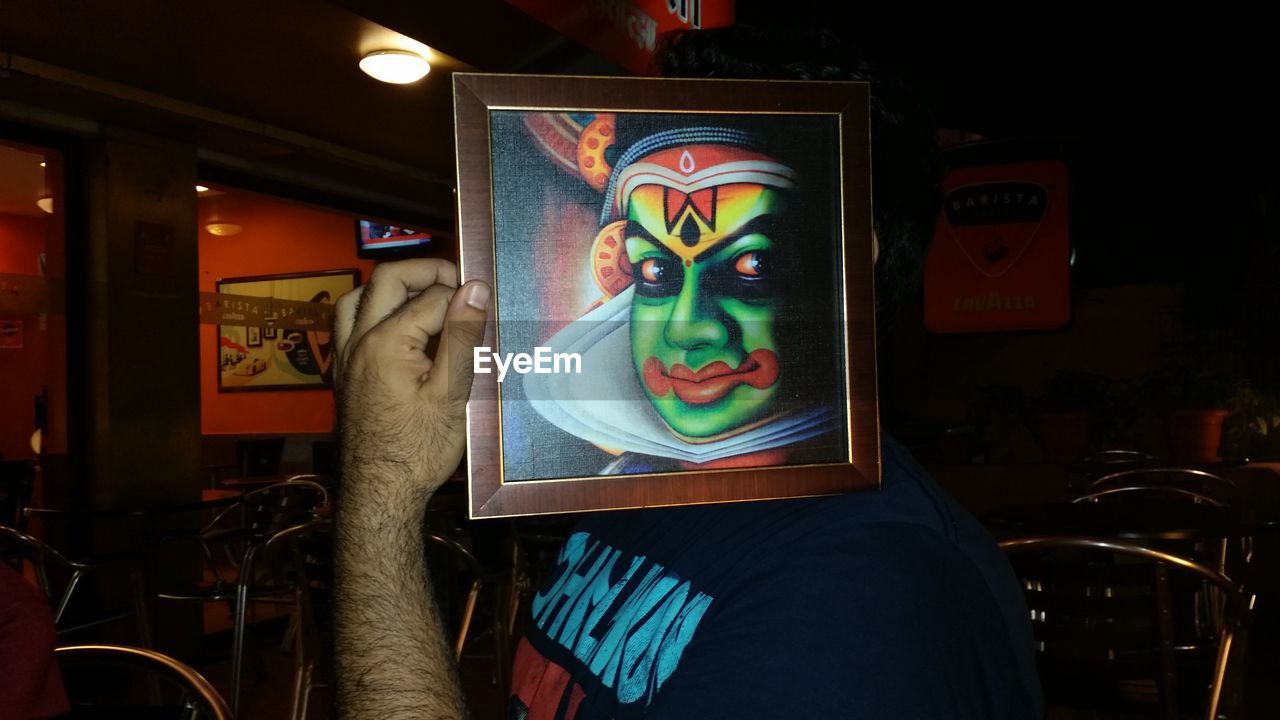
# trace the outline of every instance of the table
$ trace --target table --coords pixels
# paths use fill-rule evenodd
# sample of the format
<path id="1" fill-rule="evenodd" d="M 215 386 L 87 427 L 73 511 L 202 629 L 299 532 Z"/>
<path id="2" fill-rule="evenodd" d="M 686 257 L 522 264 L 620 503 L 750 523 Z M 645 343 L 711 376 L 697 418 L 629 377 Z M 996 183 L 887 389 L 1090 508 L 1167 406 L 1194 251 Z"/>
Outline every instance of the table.
<path id="1" fill-rule="evenodd" d="M 23 507 L 23 514 L 29 518 L 78 519 L 142 518 L 151 516 L 175 514 L 213 509 L 231 505 L 239 500 L 241 493 L 236 491 L 227 492 L 203 491 L 201 501 L 183 503 L 95 504 L 74 503 L 60 507 Z"/>
<path id="2" fill-rule="evenodd" d="M 246 491 L 284 482 L 291 476 L 265 476 L 261 477 L 235 478 L 224 479 L 219 482 L 219 487 Z"/>
<path id="3" fill-rule="evenodd" d="M 258 488 L 281 483 L 294 479 L 313 481 L 327 488 L 330 484 L 330 479 L 323 476 L 307 473 L 294 473 L 285 475 L 253 476 L 242 478 L 230 478 L 220 481 L 219 487 L 242 490 L 246 492 Z"/>
<path id="4" fill-rule="evenodd" d="M 1130 540 L 1180 540 L 1201 541 L 1260 535 L 1280 531 L 1280 515 L 1243 508 L 1231 508 L 1189 503 L 1147 502 L 1122 502 L 1118 501 L 1009 506 L 984 514 L 984 522 L 993 532 L 1003 536 L 1075 535 Z"/>

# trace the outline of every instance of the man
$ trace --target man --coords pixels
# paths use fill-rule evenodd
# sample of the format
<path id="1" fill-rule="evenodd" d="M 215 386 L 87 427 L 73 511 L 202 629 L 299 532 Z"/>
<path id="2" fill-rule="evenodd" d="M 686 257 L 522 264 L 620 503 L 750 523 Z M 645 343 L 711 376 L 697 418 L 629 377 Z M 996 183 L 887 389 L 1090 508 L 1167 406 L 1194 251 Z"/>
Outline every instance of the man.
<path id="1" fill-rule="evenodd" d="M 981 527 L 942 492 L 899 446 L 885 443 L 882 489 L 833 497 L 592 514 L 579 524 L 533 605 L 529 632 L 517 652 L 510 709 L 512 718 L 760 718 L 849 716 L 875 718 L 1039 718 L 1041 710 L 1025 606 L 1007 563 Z M 337 522 L 336 654 L 339 710 L 350 718 L 463 717 L 466 713 L 450 653 L 428 590 L 419 528 L 427 499 L 459 463 L 463 451 L 465 405 L 449 394 L 449 384 L 471 381 L 470 355 L 490 303 L 490 289 L 474 281 L 456 290 L 456 270 L 448 263 L 424 261 L 381 266 L 361 295 L 340 301 L 337 326 L 342 376 L 344 491 Z M 844 51 L 820 35 L 789 39 L 736 28 L 687 34 L 668 45 L 664 53 L 667 75 L 871 80 L 873 101 L 872 131 L 879 298 L 890 299 L 903 285 L 931 225 L 936 189 L 918 110 L 904 90 L 863 65 L 843 70 Z M 438 367 L 423 353 L 430 337 L 439 338 Z"/>
<path id="2" fill-rule="evenodd" d="M 841 311 L 831 253 L 839 235 L 835 189 L 819 179 L 836 177 L 830 161 L 813 141 L 831 136 L 831 126 L 817 117 L 710 123 L 703 117 L 625 118 L 613 121 L 618 137 L 642 129 L 624 141 L 605 194 L 600 233 L 584 257 L 618 256 L 619 263 L 592 267 L 606 298 L 546 341 L 552 352 L 580 353 L 585 372 L 566 376 L 526 375 L 522 379 L 530 404 L 549 422 L 572 435 L 621 454 L 600 471 L 600 475 L 837 461 L 847 446 L 830 388 L 842 386 L 835 348 Z M 616 254 L 601 242 L 621 245 Z"/>
<path id="3" fill-rule="evenodd" d="M 25 720 L 58 716 L 69 711 L 70 707 L 54 652 L 57 641 L 55 625 L 48 599 L 21 575 L 0 560 L 0 717 Z"/>

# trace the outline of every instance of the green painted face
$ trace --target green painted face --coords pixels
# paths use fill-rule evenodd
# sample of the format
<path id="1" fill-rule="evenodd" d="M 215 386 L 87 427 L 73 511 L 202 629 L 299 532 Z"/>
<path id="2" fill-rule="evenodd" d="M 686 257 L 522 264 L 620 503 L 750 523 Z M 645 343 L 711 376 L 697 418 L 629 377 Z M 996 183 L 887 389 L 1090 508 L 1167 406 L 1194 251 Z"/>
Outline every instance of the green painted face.
<path id="1" fill-rule="evenodd" d="M 757 184 L 739 183 L 701 191 L 691 196 L 659 185 L 637 187 L 629 199 L 626 250 L 633 269 L 635 293 L 630 313 L 632 361 L 648 396 L 660 416 L 675 433 L 693 441 L 707 441 L 738 433 L 769 417 L 776 410 L 780 372 L 775 323 L 780 302 L 770 257 L 775 245 L 770 229 L 783 203 L 776 190 Z"/>

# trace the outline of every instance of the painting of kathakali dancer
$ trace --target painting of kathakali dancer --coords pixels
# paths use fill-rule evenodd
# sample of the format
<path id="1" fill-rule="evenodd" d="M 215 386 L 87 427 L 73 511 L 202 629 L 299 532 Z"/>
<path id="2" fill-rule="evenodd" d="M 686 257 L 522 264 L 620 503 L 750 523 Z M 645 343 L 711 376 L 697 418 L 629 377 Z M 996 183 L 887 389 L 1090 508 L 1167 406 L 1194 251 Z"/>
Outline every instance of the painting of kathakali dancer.
<path id="1" fill-rule="evenodd" d="M 817 116 L 718 116 L 641 113 L 547 113 L 498 110 L 491 115 L 491 134 L 502 152 L 494 155 L 494 195 L 506 201 L 497 207 L 498 299 L 504 352 L 532 352 L 539 346 L 581 357 L 581 372 L 524 373 L 502 384 L 506 480 L 832 462 L 846 458 L 844 360 L 837 351 L 842 336 L 841 239 L 836 119 Z M 571 153 L 565 141 L 577 137 Z"/>
<path id="2" fill-rule="evenodd" d="M 319 307 L 312 312 L 303 312 L 297 302 L 330 307 L 340 296 L 359 285 L 359 270 L 345 269 L 285 275 L 230 278 L 217 281 L 217 291 L 220 296 L 234 296 L 234 302 L 245 306 L 246 326 L 218 325 L 218 391 L 331 389 L 333 384 L 333 347 L 331 327 L 332 312 Z M 264 304 L 255 308 L 252 298 L 293 301 L 281 309 Z M 305 314 L 307 322 L 297 322 Z"/>
<path id="3" fill-rule="evenodd" d="M 864 90 L 847 83 L 808 84 L 588 79 L 525 80 L 548 83 L 547 103 L 527 100 L 540 94 L 523 86 L 512 89 L 530 108 L 481 86 L 503 82 L 473 76 L 486 103 L 488 167 L 474 173 L 469 169 L 465 108 L 459 111 L 463 273 L 495 283 L 496 319 L 490 356 L 477 357 L 470 436 L 472 475 L 495 474 L 502 489 L 555 481 L 617 482 L 646 477 L 644 490 L 623 501 L 616 485 L 591 497 L 574 496 L 573 503 L 590 508 L 705 501 L 687 493 L 672 501 L 654 478 L 726 478 L 743 486 L 730 492 L 710 489 L 704 499 L 760 499 L 731 473 L 778 469 L 811 478 L 865 470 L 851 486 L 878 482 L 878 430 L 875 419 L 872 266 Z M 833 105 L 833 112 L 792 111 L 784 98 L 797 94 Z M 496 397 L 497 460 L 490 457 L 487 401 Z M 596 85 L 611 103 L 574 109 L 565 99 L 590 97 Z M 828 492 L 823 481 L 779 493 Z M 628 91 L 641 99 L 636 109 L 623 108 Z M 492 258 L 492 275 L 472 274 Z M 784 88 L 777 102 L 763 101 L 774 88 Z M 467 222 L 472 208 L 488 224 Z M 484 374 L 506 368 L 501 379 Z M 471 230 L 492 227 L 492 237 Z"/>

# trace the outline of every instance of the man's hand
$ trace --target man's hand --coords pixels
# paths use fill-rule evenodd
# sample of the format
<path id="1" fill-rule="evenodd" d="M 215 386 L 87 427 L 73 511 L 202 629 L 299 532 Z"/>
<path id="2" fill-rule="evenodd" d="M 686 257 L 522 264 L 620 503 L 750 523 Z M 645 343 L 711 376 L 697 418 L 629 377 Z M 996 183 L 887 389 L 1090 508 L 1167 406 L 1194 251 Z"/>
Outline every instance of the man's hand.
<path id="1" fill-rule="evenodd" d="M 473 347 L 482 340 L 490 289 L 477 281 L 457 289 L 457 268 L 441 260 L 416 260 L 379 265 L 367 286 L 338 300 L 335 322 L 342 458 L 341 492 L 335 518 L 335 658 L 338 712 L 343 719 L 461 718 L 467 715 L 450 643 L 443 632 L 424 562 L 422 524 L 427 500 L 460 463 L 465 441 L 465 406 L 471 383 Z M 426 353 L 433 338 L 439 343 L 433 358 Z"/>
<path id="2" fill-rule="evenodd" d="M 337 371 L 345 464 L 380 470 L 375 481 L 409 494 L 415 502 L 423 502 L 459 465 L 465 443 L 465 405 L 472 378 L 472 348 L 481 342 L 491 290 L 483 282 L 470 282 L 457 291 L 457 268 L 444 260 L 412 260 L 378 265 L 367 285 L 340 298 L 336 310 L 335 334 L 338 362 Z M 428 344 L 435 335 L 440 337 L 434 360 L 427 355 Z M 343 490 L 354 493 L 366 489 L 356 485 Z M 359 483 L 364 472 L 351 479 Z"/>

